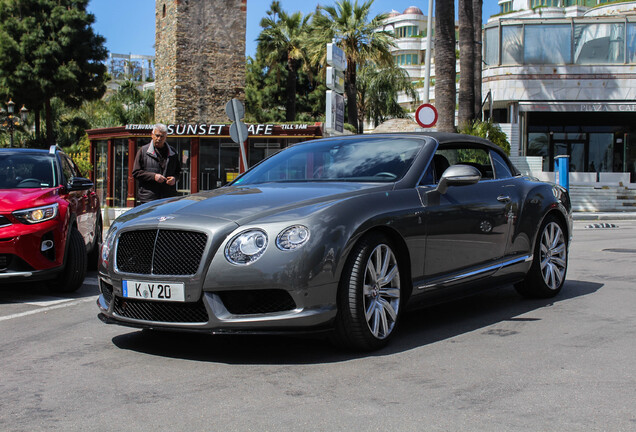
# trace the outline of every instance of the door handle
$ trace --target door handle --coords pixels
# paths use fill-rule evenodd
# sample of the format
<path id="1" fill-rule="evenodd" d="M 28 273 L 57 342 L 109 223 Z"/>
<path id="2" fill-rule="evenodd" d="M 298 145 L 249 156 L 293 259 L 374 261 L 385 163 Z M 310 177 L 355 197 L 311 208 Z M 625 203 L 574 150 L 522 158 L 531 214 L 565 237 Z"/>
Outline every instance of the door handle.
<path id="1" fill-rule="evenodd" d="M 497 199 L 498 201 L 506 203 L 511 201 L 511 200 L 509 196 L 501 195 L 497 197 Z"/>

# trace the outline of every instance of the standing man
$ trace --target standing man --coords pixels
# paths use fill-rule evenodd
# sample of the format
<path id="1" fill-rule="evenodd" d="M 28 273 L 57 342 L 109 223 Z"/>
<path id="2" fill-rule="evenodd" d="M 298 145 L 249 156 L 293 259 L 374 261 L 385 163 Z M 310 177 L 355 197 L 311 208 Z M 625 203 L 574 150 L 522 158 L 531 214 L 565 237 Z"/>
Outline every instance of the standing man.
<path id="1" fill-rule="evenodd" d="M 132 175 L 138 181 L 137 196 L 137 200 L 138 204 L 143 204 L 158 199 L 176 196 L 176 179 L 180 173 L 180 164 L 177 153 L 166 143 L 167 131 L 166 125 L 162 124 L 155 124 L 151 136 L 151 142 L 141 147 L 136 154 Z"/>

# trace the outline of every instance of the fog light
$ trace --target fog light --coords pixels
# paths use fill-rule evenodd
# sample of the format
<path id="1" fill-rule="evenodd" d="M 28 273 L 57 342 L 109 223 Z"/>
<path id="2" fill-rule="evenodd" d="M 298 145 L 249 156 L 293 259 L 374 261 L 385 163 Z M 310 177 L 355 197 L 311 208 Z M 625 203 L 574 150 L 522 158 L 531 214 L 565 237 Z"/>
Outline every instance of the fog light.
<path id="1" fill-rule="evenodd" d="M 41 251 L 44 252 L 53 248 L 54 246 L 54 242 L 51 240 L 43 240 L 41 244 Z"/>

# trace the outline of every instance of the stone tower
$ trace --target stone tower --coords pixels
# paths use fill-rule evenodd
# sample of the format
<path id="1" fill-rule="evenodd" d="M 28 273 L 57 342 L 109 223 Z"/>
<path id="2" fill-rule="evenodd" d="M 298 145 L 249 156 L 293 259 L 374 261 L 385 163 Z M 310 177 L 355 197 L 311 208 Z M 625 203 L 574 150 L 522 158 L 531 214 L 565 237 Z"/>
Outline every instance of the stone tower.
<path id="1" fill-rule="evenodd" d="M 229 122 L 224 109 L 227 101 L 234 97 L 244 100 L 245 70 L 246 0 L 156 0 L 156 50 L 155 121 L 171 124 L 184 123 L 210 123 Z"/>

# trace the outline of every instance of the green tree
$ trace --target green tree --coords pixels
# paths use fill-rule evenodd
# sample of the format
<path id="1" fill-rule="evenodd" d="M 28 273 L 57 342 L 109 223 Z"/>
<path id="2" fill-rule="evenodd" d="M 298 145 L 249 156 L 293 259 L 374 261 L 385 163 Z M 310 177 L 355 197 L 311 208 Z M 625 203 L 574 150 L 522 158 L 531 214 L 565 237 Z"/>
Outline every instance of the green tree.
<path id="1" fill-rule="evenodd" d="M 107 56 L 103 37 L 94 33 L 92 28 L 95 18 L 86 9 L 89 0 L 0 0 L 0 87 L 5 95 L 13 95 L 15 100 L 25 104 L 34 112 L 36 133 L 36 138 L 40 138 L 40 112 L 44 111 L 47 146 L 55 142 L 51 101 L 57 97 L 70 107 L 79 107 L 83 101 L 100 98 L 104 94 L 106 68 L 103 62 Z"/>
<path id="2" fill-rule="evenodd" d="M 510 153 L 510 145 L 505 134 L 497 124 L 493 124 L 491 120 L 485 121 L 476 120 L 469 123 L 460 128 L 459 132 L 465 134 L 486 138 L 504 150 L 508 156 Z"/>
<path id="3" fill-rule="evenodd" d="M 305 48 L 307 37 L 308 24 L 311 14 L 304 16 L 299 12 L 289 14 L 282 10 L 278 1 L 272 1 L 266 17 L 261 20 L 260 25 L 263 29 L 257 39 L 259 46 L 259 53 L 262 57 L 262 61 L 274 71 L 277 70 L 274 66 L 279 64 L 282 59 L 286 62 L 286 88 L 285 121 L 294 121 L 296 117 L 296 90 L 298 78 L 298 69 L 305 64 L 306 52 Z"/>
<path id="4" fill-rule="evenodd" d="M 337 2 L 335 6 L 318 6 L 314 15 L 312 22 L 313 29 L 311 33 L 312 63 L 326 66 L 326 44 L 335 40 L 337 45 L 344 51 L 347 62 L 347 68 L 345 72 L 345 91 L 348 99 L 347 106 L 348 122 L 355 125 L 361 134 L 363 127 L 363 119 L 358 119 L 357 94 L 357 74 L 358 66 L 370 61 L 376 64 L 378 68 L 389 67 L 394 63 L 389 50 L 393 45 L 394 36 L 388 32 L 380 30 L 383 26 L 383 22 L 389 15 L 380 14 L 370 19 L 370 9 L 374 0 L 368 0 L 359 6 L 358 1 L 342 0 Z"/>
<path id="5" fill-rule="evenodd" d="M 417 96 L 408 74 L 405 70 L 394 65 L 384 68 L 378 68 L 372 64 L 368 63 L 358 68 L 357 83 L 357 89 L 358 95 L 357 99 L 359 119 L 372 121 L 374 127 L 390 118 L 404 118 L 409 115 L 397 102 L 399 92 L 404 92 L 415 101 Z"/>
<path id="6" fill-rule="evenodd" d="M 126 81 L 121 84 L 119 89 L 107 99 L 106 107 L 110 118 L 111 126 L 119 126 L 129 124 L 150 124 L 154 123 L 155 91 L 151 90 L 140 91 L 137 87 L 136 83 L 132 81 Z"/>
<path id="7" fill-rule="evenodd" d="M 437 126 L 437 130 L 444 132 L 455 132 L 456 80 L 455 32 L 454 17 L 454 2 L 450 1 L 438 1 L 435 2 L 435 71 L 436 75 L 435 80 L 435 102 L 439 115 Z"/>

